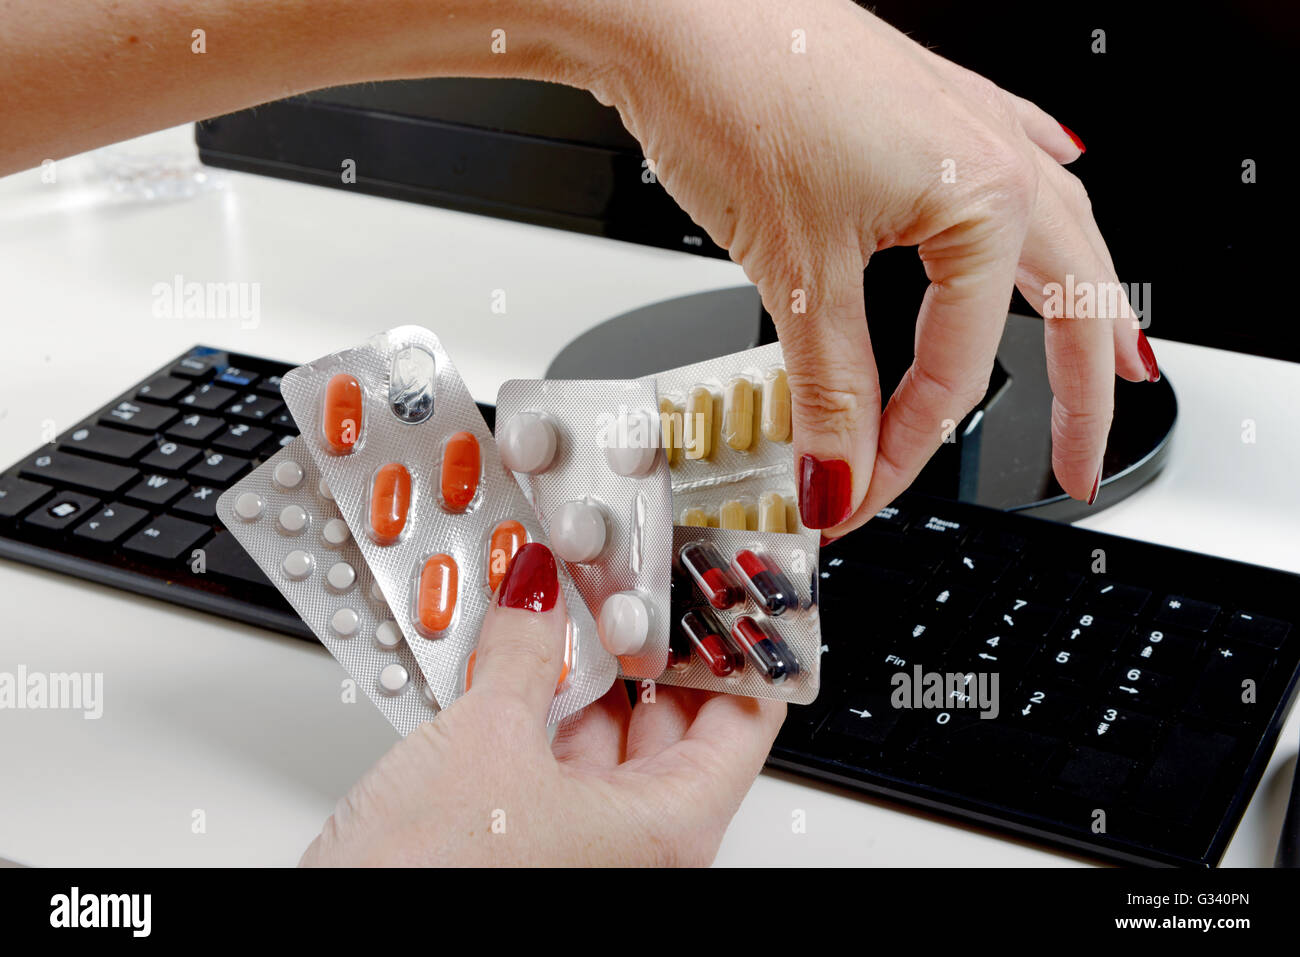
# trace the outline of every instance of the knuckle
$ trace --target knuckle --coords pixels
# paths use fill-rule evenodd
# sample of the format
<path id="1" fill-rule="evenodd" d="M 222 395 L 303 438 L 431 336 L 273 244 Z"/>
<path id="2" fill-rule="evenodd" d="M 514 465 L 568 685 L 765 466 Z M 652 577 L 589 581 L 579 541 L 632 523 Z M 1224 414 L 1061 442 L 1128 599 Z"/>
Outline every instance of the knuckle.
<path id="1" fill-rule="evenodd" d="M 1033 208 L 1039 185 L 1039 171 L 1036 163 L 1020 149 L 1001 141 L 987 144 L 981 151 L 983 172 L 981 191 L 983 196 L 993 208 L 1019 219 L 1028 217 Z"/>
<path id="2" fill-rule="evenodd" d="M 962 417 L 978 403 L 987 392 L 991 376 L 991 370 L 986 368 L 972 368 L 954 377 L 940 376 L 920 365 L 915 365 L 912 373 L 914 384 L 925 398 L 931 400 L 923 404 L 952 410 Z"/>
<path id="3" fill-rule="evenodd" d="M 865 406 L 865 399 L 857 390 L 849 388 L 835 388 L 828 384 L 825 376 L 793 371 L 787 367 L 788 377 L 791 393 L 791 403 L 794 414 L 807 428 L 817 429 L 820 424 L 827 431 L 837 431 L 841 428 L 846 428 L 861 415 Z"/>
<path id="4" fill-rule="evenodd" d="M 1092 211 L 1092 203 L 1086 188 L 1082 181 L 1072 173 L 1062 170 L 1063 174 L 1062 183 L 1062 192 L 1067 205 L 1077 213 L 1091 215 Z"/>

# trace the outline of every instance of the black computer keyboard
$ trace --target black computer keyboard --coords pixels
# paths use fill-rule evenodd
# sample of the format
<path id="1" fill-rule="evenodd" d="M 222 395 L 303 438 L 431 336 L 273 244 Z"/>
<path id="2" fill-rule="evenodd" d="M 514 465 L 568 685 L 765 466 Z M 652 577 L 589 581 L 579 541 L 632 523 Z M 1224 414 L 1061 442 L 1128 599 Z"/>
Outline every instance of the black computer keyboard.
<path id="1" fill-rule="evenodd" d="M 1219 861 L 1261 776 L 1296 692 L 1300 634 L 1292 627 L 1300 576 L 974 506 L 906 494 L 861 531 L 824 549 L 818 578 L 824 643 L 820 697 L 807 707 L 793 707 L 771 755 L 770 764 L 1114 860 L 1146 864 L 1211 865 Z M 954 678 L 928 701 L 915 690 L 930 673 Z M 979 716 L 997 675 L 997 716 Z"/>
<path id="2" fill-rule="evenodd" d="M 820 697 L 810 706 L 792 707 L 769 764 L 1107 859 L 1148 864 L 1211 865 L 1219 860 L 1263 771 L 1296 691 L 1300 638 L 1291 604 L 1300 576 L 1132 541 L 999 511 L 907 494 L 859 532 L 824 549 L 817 583 L 825 640 Z M 214 516 L 217 495 L 297 434 L 278 394 L 285 364 L 199 346 L 160 369 L 0 475 L 0 555 L 308 638 L 311 633 Z M 894 707 L 895 675 L 910 676 L 912 708 Z M 926 699 L 925 681 L 941 675 L 943 690 Z"/>

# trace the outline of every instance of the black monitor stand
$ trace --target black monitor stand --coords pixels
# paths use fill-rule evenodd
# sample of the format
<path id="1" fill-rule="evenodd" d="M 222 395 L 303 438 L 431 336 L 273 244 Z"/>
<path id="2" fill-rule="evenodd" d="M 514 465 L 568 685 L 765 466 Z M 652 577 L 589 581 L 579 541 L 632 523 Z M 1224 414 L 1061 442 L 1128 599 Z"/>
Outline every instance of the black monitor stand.
<path id="1" fill-rule="evenodd" d="M 1166 376 L 1154 384 L 1116 380 L 1115 410 L 1097 503 L 1092 507 L 1066 496 L 1052 474 L 1050 436 L 1051 395 L 1047 380 L 1042 327 L 1040 319 L 1010 313 L 986 398 L 956 427 L 913 486 L 930 494 L 1063 521 L 1076 520 L 1127 496 L 1157 475 L 1167 455 L 1177 413 L 1176 397 Z M 546 372 L 548 378 L 635 377 L 775 341 L 775 330 L 751 285 L 669 299 L 617 316 L 579 336 L 559 353 Z M 867 283 L 869 324 L 884 396 L 891 394 L 912 359 L 915 309 L 890 304 L 894 290 L 873 278 Z M 919 302 L 919 296 L 907 296 L 904 301 Z"/>

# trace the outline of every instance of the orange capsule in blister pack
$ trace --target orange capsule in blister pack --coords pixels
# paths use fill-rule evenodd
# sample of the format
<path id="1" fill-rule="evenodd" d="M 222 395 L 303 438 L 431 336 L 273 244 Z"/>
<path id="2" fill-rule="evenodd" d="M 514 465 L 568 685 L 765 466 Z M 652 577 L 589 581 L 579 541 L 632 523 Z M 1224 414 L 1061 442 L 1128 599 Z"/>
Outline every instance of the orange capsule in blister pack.
<path id="1" fill-rule="evenodd" d="M 372 481 L 369 502 L 369 520 L 371 536 L 378 544 L 390 544 L 399 540 L 405 529 L 411 501 L 411 475 L 402 463 L 389 463 L 379 468 Z"/>
<path id="2" fill-rule="evenodd" d="M 458 568 L 454 559 L 448 554 L 437 554 L 427 559 L 422 567 L 417 586 L 416 603 L 418 631 L 427 636 L 434 636 L 446 631 L 454 616 L 458 592 Z"/>
<path id="3" fill-rule="evenodd" d="M 481 457 L 478 439 L 467 430 L 454 434 L 448 439 L 443 452 L 440 481 L 442 502 L 449 511 L 462 511 L 467 508 L 477 492 L 481 471 Z"/>
<path id="4" fill-rule="evenodd" d="M 561 673 L 556 685 L 557 694 L 569 676 L 573 660 L 574 644 L 574 627 L 571 617 L 566 622 L 566 630 L 564 656 Z M 471 688 L 476 656 L 476 651 L 472 651 L 467 660 L 464 689 L 467 693 Z"/>
<path id="5" fill-rule="evenodd" d="M 490 589 L 494 594 L 503 579 L 511 561 L 515 554 L 528 540 L 528 533 L 522 524 L 514 520 L 504 520 L 494 528 L 489 541 L 488 568 L 488 581 Z"/>
<path id="6" fill-rule="evenodd" d="M 361 434 L 364 396 L 359 381 L 349 373 L 338 373 L 331 378 L 326 387 L 322 410 L 322 437 L 329 449 L 337 454 L 347 454 L 352 451 Z"/>

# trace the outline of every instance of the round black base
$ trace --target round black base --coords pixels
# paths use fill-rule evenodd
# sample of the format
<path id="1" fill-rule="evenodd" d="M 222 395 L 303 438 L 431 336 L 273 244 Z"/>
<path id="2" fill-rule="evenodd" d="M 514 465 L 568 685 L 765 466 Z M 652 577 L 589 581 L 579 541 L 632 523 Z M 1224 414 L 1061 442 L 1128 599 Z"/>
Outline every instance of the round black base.
<path id="1" fill-rule="evenodd" d="M 1050 434 L 1051 394 L 1047 379 L 1041 319 L 1011 314 L 997 355 L 1000 368 L 987 398 L 958 429 L 960 448 L 937 456 L 915 484 L 918 489 L 1009 511 L 1017 511 L 1062 521 L 1073 521 L 1121 500 L 1156 476 L 1168 453 L 1178 410 L 1175 394 L 1167 378 L 1153 384 L 1116 380 L 1115 411 L 1097 501 L 1092 507 L 1066 496 L 1052 474 Z M 673 298 L 617 316 L 584 333 L 564 348 L 547 369 L 547 378 L 630 378 L 750 348 L 767 339 L 770 333 L 755 289 L 744 286 Z"/>

